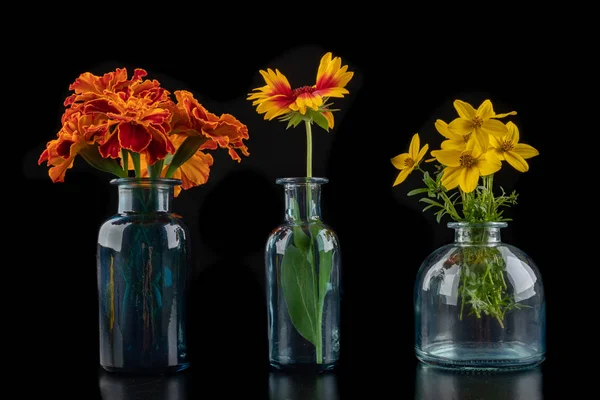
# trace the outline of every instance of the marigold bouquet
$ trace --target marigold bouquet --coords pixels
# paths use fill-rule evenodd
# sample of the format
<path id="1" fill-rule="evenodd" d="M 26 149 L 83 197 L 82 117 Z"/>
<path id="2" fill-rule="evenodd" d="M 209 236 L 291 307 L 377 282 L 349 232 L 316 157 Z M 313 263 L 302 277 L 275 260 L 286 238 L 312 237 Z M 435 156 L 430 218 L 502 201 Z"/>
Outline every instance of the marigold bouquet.
<path id="1" fill-rule="evenodd" d="M 520 142 L 519 128 L 511 120 L 505 124 L 500 120 L 517 113 L 513 111 L 506 113 L 496 114 L 489 98 L 476 109 L 467 102 L 455 100 L 453 104 L 459 116 L 449 123 L 439 119 L 435 123 L 435 128 L 444 138 L 440 148 L 430 152 L 432 159 L 423 160 L 429 149 L 428 143 L 421 147 L 418 133 L 413 135 L 408 151 L 390 159 L 393 166 L 400 171 L 392 186 L 400 185 L 412 171 L 422 172 L 424 187 L 409 191 L 407 196 L 424 195 L 419 201 L 427 204 L 423 210 L 434 210 L 438 224 L 445 215 L 455 221 L 475 224 L 510 221 L 503 213 L 505 208 L 517 203 L 517 191 L 508 194 L 500 187 L 499 193 L 494 191 L 494 175 L 506 164 L 520 172 L 529 171 L 529 165 L 526 160 L 540 154 L 532 146 Z M 502 257 L 494 247 L 462 247 L 450 258 L 464 269 L 458 289 L 462 300 L 460 313 L 461 319 L 465 308 L 470 307 L 469 313 L 479 317 L 485 314 L 496 318 L 502 326 L 506 311 L 520 307 L 507 292 L 507 286 L 504 277 L 505 266 Z M 422 168 L 422 160 L 426 163 L 435 163 L 431 173 Z"/>
<path id="2" fill-rule="evenodd" d="M 249 155 L 244 140 L 249 138 L 247 127 L 230 114 L 215 115 L 211 113 L 195 99 L 191 92 L 184 90 L 174 91 L 175 101 L 171 98 L 171 93 L 162 87 L 156 79 L 145 79 L 147 72 L 137 68 L 130 79 L 125 68 L 120 68 L 99 77 L 89 72 L 82 73 L 69 88 L 73 93 L 64 101 L 65 111 L 61 118 L 62 126 L 55 139 L 49 141 L 37 164 L 46 162 L 49 167 L 49 175 L 53 182 L 63 182 L 67 170 L 71 168 L 78 154 L 91 166 L 119 177 L 175 178 L 182 180 L 181 188 L 175 187 L 175 196 L 182 190 L 207 183 L 213 157 L 205 151 L 221 148 L 226 149 L 233 160 L 242 161 L 239 152 L 245 156 Z"/>

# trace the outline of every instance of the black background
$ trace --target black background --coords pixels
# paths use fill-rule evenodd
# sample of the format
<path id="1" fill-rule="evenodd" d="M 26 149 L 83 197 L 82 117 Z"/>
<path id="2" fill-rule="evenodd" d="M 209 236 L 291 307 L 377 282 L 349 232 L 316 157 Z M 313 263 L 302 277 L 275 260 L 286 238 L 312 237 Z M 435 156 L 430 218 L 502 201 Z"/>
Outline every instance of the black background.
<path id="1" fill-rule="evenodd" d="M 569 48 L 560 29 L 536 29 L 531 36 L 511 28 L 515 38 L 451 34 L 443 29 L 433 32 L 427 23 L 418 29 L 395 30 L 392 18 L 373 31 L 356 24 L 337 34 L 293 35 L 294 30 L 277 30 L 279 40 L 269 41 L 268 33 L 244 32 L 226 34 L 199 26 L 171 30 L 173 41 L 160 34 L 126 43 L 115 34 L 73 34 L 74 27 L 41 31 L 32 38 L 20 37 L 13 48 L 17 77 L 7 83 L 16 84 L 19 148 L 23 150 L 20 167 L 24 180 L 17 183 L 15 214 L 20 257 L 29 261 L 18 272 L 18 280 L 6 283 L 18 312 L 8 305 L 16 359 L 26 362 L 17 379 L 42 384 L 51 397 L 93 399 L 109 392 L 127 394 L 132 382 L 98 373 L 98 335 L 95 252 L 98 226 L 116 211 L 117 194 L 110 177 L 77 160 L 62 183 L 53 184 L 37 160 L 46 143 L 57 133 L 69 84 L 84 71 L 102 74 L 118 67 L 143 68 L 169 90 L 188 89 L 213 113 L 230 112 L 249 127 L 249 156 L 237 165 L 223 151 L 213 152 L 215 161 L 208 184 L 184 192 L 174 201 L 174 211 L 182 215 L 191 230 L 196 277 L 192 295 L 189 346 L 193 366 L 184 376 L 133 387 L 139 392 L 151 387 L 155 394 L 184 385 L 191 398 L 267 398 L 269 391 L 287 385 L 285 378 L 268 373 L 263 253 L 266 237 L 283 219 L 283 192 L 274 179 L 305 174 L 305 136 L 302 127 L 285 131 L 284 123 L 264 120 L 245 97 L 252 88 L 262 85 L 258 69 L 279 68 L 295 87 L 314 82 L 320 56 L 330 50 L 355 72 L 345 99 L 336 99 L 336 127 L 331 133 L 314 129 L 314 175 L 330 178 L 323 189 L 322 218 L 339 234 L 343 259 L 342 348 L 340 366 L 329 382 L 342 399 L 363 391 L 368 398 L 409 397 L 427 392 L 422 398 L 539 398 L 525 393 L 543 392 L 546 399 L 581 380 L 574 367 L 586 359 L 581 347 L 572 348 L 588 328 L 577 323 L 579 294 L 575 278 L 571 235 L 563 223 L 579 218 L 569 203 L 569 184 L 556 188 L 576 154 L 568 148 L 565 111 L 574 87 L 577 53 Z M 518 111 L 512 119 L 520 128 L 521 140 L 536 147 L 541 155 L 529 160 L 530 171 L 523 175 L 505 166 L 497 181 L 520 194 L 519 204 L 507 212 L 514 220 L 503 232 L 503 240 L 525 250 L 540 267 L 547 292 L 548 358 L 541 371 L 519 376 L 430 376 L 419 370 L 414 356 L 412 302 L 414 278 L 422 260 L 436 248 L 452 239 L 452 231 L 421 211 L 421 205 L 404 194 L 420 183 L 415 173 L 403 185 L 391 188 L 397 173 L 389 158 L 406 151 L 411 137 L 416 132 L 434 148 L 441 140 L 432 125 L 437 117 L 449 122 L 454 116 L 452 101 L 458 98 L 477 106 L 488 97 L 498 112 Z M 296 389 L 310 387 L 315 382 L 300 382 Z"/>

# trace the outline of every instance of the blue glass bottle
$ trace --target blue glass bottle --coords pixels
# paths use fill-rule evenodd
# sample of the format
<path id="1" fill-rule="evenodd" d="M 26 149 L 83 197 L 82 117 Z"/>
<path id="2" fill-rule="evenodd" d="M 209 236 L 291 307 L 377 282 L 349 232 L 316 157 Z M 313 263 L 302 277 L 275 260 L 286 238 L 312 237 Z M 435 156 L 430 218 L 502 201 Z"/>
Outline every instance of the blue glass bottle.
<path id="1" fill-rule="evenodd" d="M 270 234 L 265 251 L 269 352 L 270 365 L 278 369 L 321 372 L 334 368 L 339 358 L 340 342 L 340 293 L 341 255 L 337 234 L 321 220 L 320 205 L 321 186 L 328 181 L 324 178 L 278 178 L 277 183 L 283 185 L 285 193 L 285 221 Z"/>
<path id="2" fill-rule="evenodd" d="M 447 225 L 455 231 L 454 242 L 443 246 L 432 252 L 423 262 L 418 273 L 414 290 L 415 324 L 415 348 L 417 358 L 428 364 L 453 369 L 498 370 L 531 368 L 543 362 L 546 350 L 545 294 L 540 272 L 531 258 L 517 247 L 502 242 L 500 230 L 508 225 L 504 222 L 492 222 L 476 224 L 452 222 Z"/>
<path id="3" fill-rule="evenodd" d="M 140 373 L 168 373 L 182 370 L 189 366 L 186 345 L 186 303 L 191 264 L 189 231 L 179 216 L 171 212 L 174 189 L 181 181 L 172 179 L 124 178 L 110 181 L 118 187 L 118 212 L 103 223 L 99 230 L 97 249 L 97 273 L 99 302 L 100 364 L 106 371 Z"/>

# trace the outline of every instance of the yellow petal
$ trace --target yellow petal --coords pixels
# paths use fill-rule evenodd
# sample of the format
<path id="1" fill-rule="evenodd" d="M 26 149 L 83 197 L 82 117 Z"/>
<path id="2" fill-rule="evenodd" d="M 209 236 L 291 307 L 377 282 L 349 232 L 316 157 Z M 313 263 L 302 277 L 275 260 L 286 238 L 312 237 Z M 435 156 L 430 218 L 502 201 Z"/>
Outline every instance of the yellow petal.
<path id="1" fill-rule="evenodd" d="M 489 119 L 484 121 L 480 129 L 486 132 L 487 134 L 502 137 L 508 133 L 508 129 L 504 123 L 495 119 Z"/>
<path id="2" fill-rule="evenodd" d="M 419 153 L 420 143 L 420 139 L 418 133 L 417 133 L 415 134 L 414 134 L 411 140 L 409 148 L 409 153 L 412 159 L 416 160 Z"/>
<path id="3" fill-rule="evenodd" d="M 402 169 L 399 174 L 394 183 L 393 186 L 395 186 L 403 182 L 412 171 L 413 169 L 412 167 L 410 168 Z"/>
<path id="4" fill-rule="evenodd" d="M 476 116 L 477 116 L 481 117 L 484 121 L 490 118 L 495 115 L 491 101 L 487 99 L 481 103 L 476 112 Z"/>
<path id="5" fill-rule="evenodd" d="M 465 150 L 466 146 L 466 141 L 462 139 L 458 140 L 446 140 L 441 143 L 441 149 L 444 150 L 453 149 L 462 151 Z"/>
<path id="6" fill-rule="evenodd" d="M 429 144 L 425 144 L 421 150 L 419 152 L 416 159 L 415 158 L 415 163 L 418 164 L 425 155 L 427 152 L 429 148 Z"/>
<path id="7" fill-rule="evenodd" d="M 399 169 L 403 169 L 407 168 L 406 161 L 412 158 L 410 156 L 408 153 L 403 153 L 391 159 L 391 161 L 395 168 Z"/>
<path id="8" fill-rule="evenodd" d="M 494 153 L 492 154 L 500 160 L 504 160 L 504 151 L 500 149 L 494 148 L 491 150 L 488 149 L 488 153 Z"/>
<path id="9" fill-rule="evenodd" d="M 451 133 L 458 135 L 463 136 L 467 135 L 473 131 L 474 125 L 471 120 L 461 119 L 463 118 L 458 118 L 448 123 L 448 128 Z"/>
<path id="10" fill-rule="evenodd" d="M 436 150 L 431 152 L 431 155 L 435 157 L 442 165 L 449 167 L 456 167 L 460 166 L 460 161 L 461 151 L 454 149 L 450 149 L 446 150 Z"/>
<path id="11" fill-rule="evenodd" d="M 516 111 L 512 111 L 507 113 L 496 114 L 490 118 L 503 118 L 510 115 L 517 115 L 517 113 Z"/>
<path id="12" fill-rule="evenodd" d="M 478 168 L 462 168 L 461 172 L 459 175 L 459 185 L 463 191 L 469 193 L 475 190 L 477 186 L 480 177 Z"/>
<path id="13" fill-rule="evenodd" d="M 460 117 L 467 120 L 471 120 L 476 116 L 476 112 L 474 108 L 468 103 L 460 100 L 455 100 L 453 104 L 457 112 Z"/>
<path id="14" fill-rule="evenodd" d="M 500 140 L 504 140 L 505 139 L 494 136 L 490 136 L 488 137 L 489 141 L 489 147 L 492 147 L 496 149 L 501 149 L 502 146 L 501 145 Z"/>
<path id="15" fill-rule="evenodd" d="M 492 153 L 494 152 L 489 152 L 477 159 L 475 166 L 478 170 L 481 176 L 485 176 L 490 175 L 500 170 L 502 166 L 501 160 Z"/>
<path id="16" fill-rule="evenodd" d="M 513 145 L 517 144 L 519 141 L 519 131 L 516 125 L 511 121 L 509 121 L 506 125 L 506 127 L 508 131 L 507 138 L 505 139 L 510 140 L 510 141 Z"/>
<path id="17" fill-rule="evenodd" d="M 525 159 L 531 158 L 535 156 L 539 155 L 539 153 L 536 149 L 529 145 L 521 143 L 517 143 L 515 146 L 514 151 L 516 153 Z"/>
<path id="18" fill-rule="evenodd" d="M 507 151 L 509 152 L 505 152 L 504 157 L 505 155 L 505 160 L 514 168 L 518 171 L 521 172 L 525 172 L 529 170 L 529 166 L 525 159 L 515 152 L 513 151 Z"/>
<path id="19" fill-rule="evenodd" d="M 452 132 L 448 129 L 448 124 L 444 121 L 440 119 L 438 119 L 435 123 L 435 127 L 438 132 L 443 136 L 448 139 L 453 140 L 457 140 L 462 139 L 462 136 L 456 134 Z"/>
<path id="20" fill-rule="evenodd" d="M 474 131 L 472 137 L 472 142 L 468 142 L 473 144 L 478 147 L 480 152 L 486 152 L 489 145 L 489 137 L 488 133 L 484 131 L 481 127 L 477 127 Z M 479 154 L 474 156 L 476 159 Z"/>
<path id="21" fill-rule="evenodd" d="M 459 180 L 461 173 L 463 169 L 462 167 L 446 167 L 443 171 L 441 182 L 444 187 L 448 190 L 450 190 L 458 186 L 459 186 Z"/>
<path id="22" fill-rule="evenodd" d="M 326 119 L 328 123 L 328 127 L 331 129 L 333 129 L 334 125 L 334 117 L 332 112 L 328 111 L 326 111 L 322 112 L 322 114 Z"/>

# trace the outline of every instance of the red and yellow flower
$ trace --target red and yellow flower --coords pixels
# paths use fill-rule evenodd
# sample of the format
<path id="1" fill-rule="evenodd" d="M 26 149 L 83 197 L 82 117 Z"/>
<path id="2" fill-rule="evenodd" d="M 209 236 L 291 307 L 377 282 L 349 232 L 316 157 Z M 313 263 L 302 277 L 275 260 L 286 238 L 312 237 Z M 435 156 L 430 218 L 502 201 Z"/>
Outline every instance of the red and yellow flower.
<path id="1" fill-rule="evenodd" d="M 316 83 L 311 86 L 303 86 L 293 89 L 288 80 L 277 68 L 274 72 L 270 67 L 267 71 L 261 70 L 260 73 L 265 81 L 266 85 L 252 90 L 256 93 L 250 93 L 247 99 L 254 100 L 252 104 L 256 106 L 259 114 L 265 114 L 264 118 L 269 120 L 294 112 L 305 115 L 309 109 L 320 112 L 327 119 L 328 125 L 331 129 L 334 124 L 333 114 L 328 109 L 325 103 L 329 97 L 340 98 L 349 93 L 345 87 L 353 76 L 353 72 L 349 72 L 347 65 L 342 66 L 341 58 L 332 56 L 330 51 L 321 58 L 317 73 Z"/>

